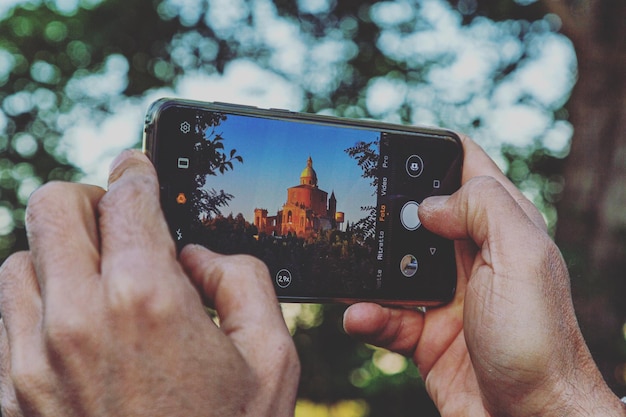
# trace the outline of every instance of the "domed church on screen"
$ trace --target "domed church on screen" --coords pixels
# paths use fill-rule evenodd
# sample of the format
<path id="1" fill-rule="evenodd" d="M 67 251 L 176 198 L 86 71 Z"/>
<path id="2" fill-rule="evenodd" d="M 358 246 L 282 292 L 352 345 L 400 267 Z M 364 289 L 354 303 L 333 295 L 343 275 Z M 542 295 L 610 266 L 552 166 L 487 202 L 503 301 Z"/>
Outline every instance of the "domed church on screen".
<path id="1" fill-rule="evenodd" d="M 336 211 L 337 201 L 333 191 L 328 198 L 328 193 L 319 188 L 316 171 L 314 170 L 312 158 L 309 156 L 307 163 L 300 176 L 300 183 L 287 189 L 287 200 L 276 216 L 269 216 L 266 209 L 258 208 L 254 209 L 254 223 L 260 233 L 265 233 L 269 235 L 286 235 L 290 233 L 299 236 L 304 236 L 313 232 L 340 228 L 344 220 L 344 213 Z"/>

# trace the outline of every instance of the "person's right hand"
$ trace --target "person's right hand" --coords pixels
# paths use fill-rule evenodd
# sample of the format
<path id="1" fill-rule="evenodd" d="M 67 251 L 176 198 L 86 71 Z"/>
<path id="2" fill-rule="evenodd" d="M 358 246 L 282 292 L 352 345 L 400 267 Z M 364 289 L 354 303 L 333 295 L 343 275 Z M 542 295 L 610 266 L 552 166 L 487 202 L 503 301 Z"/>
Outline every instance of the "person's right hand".
<path id="1" fill-rule="evenodd" d="M 449 305 L 424 312 L 386 308 L 366 303 L 351 305 L 344 315 L 344 326 L 347 332 L 365 341 L 413 357 L 425 381 L 428 392 L 443 416 L 624 416 L 626 409 L 607 387 L 593 361 L 579 329 L 572 304 L 567 269 L 558 249 L 546 232 L 546 226 L 540 213 L 506 178 L 484 152 L 471 139 L 463 138 L 465 154 L 462 188 L 452 196 L 425 199 L 418 209 L 424 227 L 447 238 L 456 240 L 458 276 L 457 294 Z"/>

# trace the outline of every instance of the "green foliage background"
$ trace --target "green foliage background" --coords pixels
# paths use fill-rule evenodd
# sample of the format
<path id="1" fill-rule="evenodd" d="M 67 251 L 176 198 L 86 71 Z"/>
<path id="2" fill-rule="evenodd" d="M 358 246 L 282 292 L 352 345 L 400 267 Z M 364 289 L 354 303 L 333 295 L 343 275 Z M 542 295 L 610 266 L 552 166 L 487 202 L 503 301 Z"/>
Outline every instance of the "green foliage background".
<path id="1" fill-rule="evenodd" d="M 543 3 L 507 0 L 395 1 L 308 1 L 268 0 L 222 2 L 215 0 L 78 0 L 73 2 L 29 0 L 0 17 L 0 260 L 27 246 L 23 220 L 29 194 L 39 185 L 50 180 L 80 180 L 84 175 L 62 148 L 65 132 L 79 120 L 89 119 L 95 130 L 124 104 L 142 105 L 155 91 L 176 94 L 177 82 L 192 74 L 223 75 L 231 62 L 245 59 L 277 76 L 300 92 L 302 111 L 331 113 L 339 116 L 380 118 L 401 123 L 418 123 L 424 121 L 471 134 L 488 150 L 508 174 L 542 210 L 552 230 L 556 224 L 556 204 L 563 187 L 563 157 L 567 154 L 571 130 L 564 107 L 575 80 L 576 61 L 566 62 L 564 87 L 558 98 L 544 99 L 533 90 L 519 92 L 516 103 L 545 117 L 546 122 L 524 141 L 506 142 L 507 132 L 493 138 L 493 112 L 499 105 L 501 87 L 520 85 L 518 75 L 541 57 L 547 40 L 557 39 L 567 49 L 567 40 L 558 33 L 559 19 L 544 8 Z M 342 306 L 284 306 L 303 364 L 300 397 L 319 404 L 337 404 L 346 399 L 358 401 L 337 415 L 404 416 L 408 415 L 437 416 L 415 367 L 407 361 L 349 339 L 341 329 Z M 454 43 L 463 37 L 482 59 L 485 50 L 491 50 L 480 78 L 460 85 L 448 76 L 462 55 Z M 290 67 L 288 56 L 280 55 L 279 43 L 267 33 L 287 27 L 312 53 L 303 55 L 304 61 Z M 375 91 L 380 85 L 388 91 L 410 92 L 394 106 L 376 108 Z M 436 37 L 420 37 L 448 29 L 457 34 L 449 44 Z M 405 19 L 389 18 L 395 6 L 410 10 Z M 323 411 L 300 407 L 300 415 L 329 415 Z M 225 9 L 238 13 L 209 19 Z M 442 16 L 429 16 L 435 3 Z M 419 45 L 414 52 L 407 45 Z M 142 120 L 137 119 L 138 133 Z"/>

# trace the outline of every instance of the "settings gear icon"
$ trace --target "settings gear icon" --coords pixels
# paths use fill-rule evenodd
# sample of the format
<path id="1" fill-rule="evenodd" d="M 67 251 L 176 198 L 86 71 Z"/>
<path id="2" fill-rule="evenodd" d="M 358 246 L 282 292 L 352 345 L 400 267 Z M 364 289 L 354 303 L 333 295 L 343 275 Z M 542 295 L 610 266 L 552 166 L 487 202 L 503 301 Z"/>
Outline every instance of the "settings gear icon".
<path id="1" fill-rule="evenodd" d="M 186 121 L 184 121 L 180 126 L 180 131 L 185 134 L 189 133 L 191 128 L 190 124 Z"/>

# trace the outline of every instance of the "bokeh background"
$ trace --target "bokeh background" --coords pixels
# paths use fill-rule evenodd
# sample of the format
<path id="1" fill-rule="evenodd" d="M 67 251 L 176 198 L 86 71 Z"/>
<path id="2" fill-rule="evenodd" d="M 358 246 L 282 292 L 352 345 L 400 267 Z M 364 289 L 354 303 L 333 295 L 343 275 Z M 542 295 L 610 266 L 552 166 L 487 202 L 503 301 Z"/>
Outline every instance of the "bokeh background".
<path id="1" fill-rule="evenodd" d="M 0 0 L 0 260 L 27 246 L 24 230 L 24 207 L 32 190 L 49 180 L 72 180 L 104 185 L 109 162 L 121 149 L 140 146 L 144 115 L 149 102 L 164 96 L 231 102 L 357 118 L 371 118 L 400 123 L 442 126 L 469 134 L 485 148 L 504 171 L 541 210 L 570 267 L 576 309 L 587 341 L 607 381 L 620 396 L 626 394 L 626 119 L 626 2 L 620 0 L 173 0 Z M 404 357 L 353 341 L 341 329 L 342 306 L 284 305 L 285 317 L 297 345 L 303 365 L 296 416 L 300 417 L 437 416 L 415 367 Z"/>

